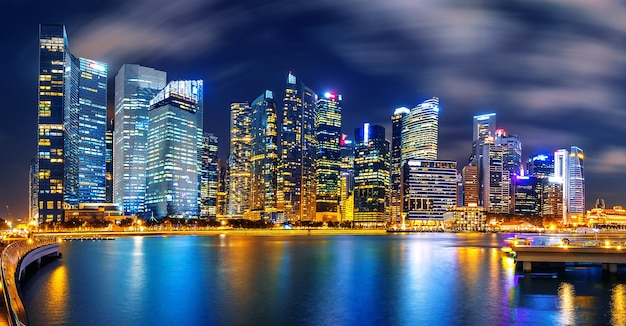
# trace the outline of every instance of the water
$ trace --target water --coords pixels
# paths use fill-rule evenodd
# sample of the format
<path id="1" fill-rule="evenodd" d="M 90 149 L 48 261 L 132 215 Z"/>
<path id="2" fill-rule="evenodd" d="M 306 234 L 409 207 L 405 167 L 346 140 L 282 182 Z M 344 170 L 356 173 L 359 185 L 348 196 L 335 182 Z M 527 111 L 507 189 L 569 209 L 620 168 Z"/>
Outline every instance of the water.
<path id="1" fill-rule="evenodd" d="M 516 274 L 512 260 L 499 251 L 506 235 L 486 234 L 446 234 L 445 233 L 368 236 L 220 236 L 140 237 L 119 238 L 113 241 L 74 241 L 61 244 L 62 258 L 43 267 L 23 287 L 24 302 L 31 325 L 385 325 L 626 325 L 626 273 L 622 268 L 617 276 L 605 274 L 597 267 L 569 268 L 555 279 L 540 279 Z"/>

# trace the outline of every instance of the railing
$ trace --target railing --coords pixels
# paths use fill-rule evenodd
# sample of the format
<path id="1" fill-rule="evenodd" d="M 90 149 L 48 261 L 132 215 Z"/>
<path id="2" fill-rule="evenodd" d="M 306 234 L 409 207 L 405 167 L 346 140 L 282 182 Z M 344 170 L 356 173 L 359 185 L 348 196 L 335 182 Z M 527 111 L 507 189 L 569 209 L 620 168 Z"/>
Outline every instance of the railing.
<path id="1" fill-rule="evenodd" d="M 0 265 L 0 271 L 5 302 L 8 310 L 8 321 L 11 326 L 23 326 L 28 325 L 25 309 L 21 300 L 18 288 L 17 279 L 17 273 L 20 267 L 20 263 L 24 256 L 35 249 L 58 243 L 55 238 L 38 238 L 36 239 L 20 240 L 10 244 L 3 250 Z"/>

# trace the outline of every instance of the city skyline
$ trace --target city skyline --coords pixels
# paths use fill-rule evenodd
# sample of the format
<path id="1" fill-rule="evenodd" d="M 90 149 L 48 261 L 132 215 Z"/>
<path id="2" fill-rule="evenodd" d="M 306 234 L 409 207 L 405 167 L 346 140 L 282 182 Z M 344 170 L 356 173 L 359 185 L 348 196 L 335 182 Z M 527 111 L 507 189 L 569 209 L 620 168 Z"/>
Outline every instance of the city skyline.
<path id="1" fill-rule="evenodd" d="M 65 1 L 63 5 L 38 3 L 38 11 L 26 10 L 35 2 L 8 2 L 6 12 L 32 12 L 22 20 L 2 19 L 4 35 L 12 51 L 3 58 L 9 77 L 2 80 L 3 97 L 10 105 L 0 123 L 0 145 L 7 154 L 0 169 L 2 218 L 6 218 L 5 204 L 15 218 L 24 217 L 28 210 L 28 165 L 36 155 L 37 75 L 37 30 L 40 23 L 66 24 L 72 54 L 108 64 L 108 110 L 111 115 L 114 102 L 111 92 L 115 74 L 124 63 L 134 63 L 168 72 L 170 80 L 205 79 L 205 131 L 216 134 L 220 140 L 220 159 L 227 159 L 229 105 L 233 102 L 249 100 L 266 89 L 282 90 L 285 75 L 290 70 L 316 92 L 333 91 L 342 94 L 343 133 L 351 135 L 354 128 L 365 122 L 384 126 L 390 141 L 391 115 L 398 106 L 412 107 L 434 95 L 440 99 L 439 159 L 457 161 L 459 171 L 471 150 L 471 122 L 474 115 L 491 112 L 498 113 L 498 127 L 520 136 L 523 147 L 523 162 L 531 155 L 577 146 L 585 151 L 586 207 L 592 207 L 597 198 L 604 198 L 608 206 L 625 205 L 626 152 L 622 139 L 624 134 L 623 79 L 625 49 L 614 40 L 626 35 L 625 27 L 602 17 L 624 14 L 625 7 L 601 2 L 594 4 L 568 4 L 564 1 L 543 1 L 533 4 L 499 4 L 489 1 L 470 7 L 455 8 L 449 1 L 408 4 L 397 2 L 383 4 L 355 3 L 282 4 L 272 3 L 262 6 L 244 2 L 238 6 L 217 2 L 186 1 L 161 7 L 161 1 L 143 2 L 132 8 L 118 1 L 101 9 L 85 3 Z M 554 8 L 568 10 L 567 19 L 553 15 Z M 159 27 L 141 18 L 150 11 Z M 410 13 L 424 12 L 424 19 L 418 24 Z M 263 26 L 261 18 L 274 17 L 277 21 Z M 429 17 L 454 19 L 445 24 Z M 251 48 L 265 45 L 265 54 Z"/>

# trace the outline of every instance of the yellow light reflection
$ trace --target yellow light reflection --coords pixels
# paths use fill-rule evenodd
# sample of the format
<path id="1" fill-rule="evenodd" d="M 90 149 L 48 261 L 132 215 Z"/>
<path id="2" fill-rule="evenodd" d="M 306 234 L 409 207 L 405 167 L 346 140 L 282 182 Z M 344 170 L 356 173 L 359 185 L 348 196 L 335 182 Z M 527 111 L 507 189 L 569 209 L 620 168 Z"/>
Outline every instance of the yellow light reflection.
<path id="1" fill-rule="evenodd" d="M 626 325 L 626 285 L 622 284 L 617 284 L 612 291 L 610 307 L 611 317 L 611 325 Z"/>
<path id="2" fill-rule="evenodd" d="M 569 283 L 562 283 L 559 287 L 558 291 L 558 295 L 560 300 L 560 311 L 561 309 L 560 324 L 563 325 L 571 325 L 575 324 L 575 295 L 574 286 Z"/>
<path id="3" fill-rule="evenodd" d="M 67 269 L 65 265 L 60 265 L 58 268 L 54 269 L 50 277 L 50 281 L 47 287 L 48 291 L 51 301 L 55 303 L 55 307 L 60 311 L 67 311 L 67 300 L 69 289 L 68 280 Z"/>

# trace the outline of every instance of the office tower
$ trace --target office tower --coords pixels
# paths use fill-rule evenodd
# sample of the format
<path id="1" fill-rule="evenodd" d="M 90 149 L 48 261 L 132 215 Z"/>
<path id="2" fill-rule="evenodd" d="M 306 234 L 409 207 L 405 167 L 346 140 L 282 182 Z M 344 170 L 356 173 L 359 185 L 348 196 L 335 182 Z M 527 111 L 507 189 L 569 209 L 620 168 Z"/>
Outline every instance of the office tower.
<path id="1" fill-rule="evenodd" d="M 227 215 L 231 218 L 243 218 L 244 212 L 249 211 L 250 207 L 251 169 L 251 158 L 252 152 L 251 143 L 252 139 L 251 134 L 251 107 L 249 102 L 241 102 L 237 103 L 232 103 L 230 109 L 230 154 L 228 160 L 228 204 Z"/>
<path id="2" fill-rule="evenodd" d="M 403 211 L 406 215 L 406 221 L 411 224 L 443 226 L 443 217 L 445 212 L 451 208 L 456 207 L 457 201 L 457 177 L 456 162 L 452 161 L 422 160 L 409 159 L 403 167 Z"/>
<path id="3" fill-rule="evenodd" d="M 550 154 L 535 154 L 528 158 L 527 165 L 527 171 L 526 175 L 533 176 L 541 179 L 549 177 L 553 175 L 554 171 L 554 156 Z"/>
<path id="4" fill-rule="evenodd" d="M 200 217 L 205 218 L 210 218 L 215 219 L 217 212 L 217 199 L 218 177 L 218 137 L 210 133 L 203 133 L 202 151 L 202 159 L 200 183 Z"/>
<path id="5" fill-rule="evenodd" d="M 226 218 L 228 213 L 228 206 L 227 202 L 228 198 L 228 169 L 225 161 L 218 158 L 217 169 L 217 181 L 216 204 L 216 218 L 219 219 Z"/>
<path id="6" fill-rule="evenodd" d="M 473 117 L 473 125 L 472 148 L 472 152 L 469 161 L 469 165 L 480 166 L 480 157 L 483 153 L 482 146 L 487 139 L 495 137 L 496 129 L 496 113 L 490 113 L 488 114 L 477 115 Z"/>
<path id="7" fill-rule="evenodd" d="M 315 164 L 317 152 L 316 125 L 315 127 L 316 115 L 315 104 L 317 100 L 317 95 L 307 87 L 297 81 L 295 76 L 289 72 L 286 86 L 283 111 L 283 117 L 281 127 L 281 144 L 279 184 L 279 207 L 284 213 L 287 221 L 313 221 L 316 217 L 316 181 Z"/>
<path id="8" fill-rule="evenodd" d="M 317 112 L 317 126 L 316 137 L 318 145 L 318 152 L 316 164 L 316 220 L 325 222 L 332 221 L 338 221 L 340 218 L 340 211 L 339 207 L 340 201 L 341 159 L 341 104 L 342 96 L 328 91 L 324 96 L 318 99 L 316 108 Z"/>
<path id="9" fill-rule="evenodd" d="M 196 114 L 200 112 L 201 95 L 202 81 L 172 81 L 151 100 L 148 115 L 149 120 L 146 177 L 146 207 L 155 218 L 169 217 L 192 218 L 199 216 L 199 180 L 201 141 L 198 141 L 199 134 Z"/>
<path id="10" fill-rule="evenodd" d="M 407 107 L 396 108 L 391 118 L 392 122 L 391 158 L 391 182 L 390 205 L 390 217 L 392 221 L 399 222 L 401 219 L 401 190 L 402 178 L 401 174 L 402 170 L 402 137 L 403 119 L 410 111 Z"/>
<path id="11" fill-rule="evenodd" d="M 549 177 L 547 178 L 543 178 L 541 184 L 542 189 L 541 198 L 541 216 L 547 218 L 562 218 L 563 214 L 563 184 L 561 179 L 554 177 Z"/>
<path id="12" fill-rule="evenodd" d="M 514 188 L 514 193 L 513 210 L 515 215 L 530 216 L 536 217 L 541 215 L 542 193 L 543 189 L 542 184 L 542 179 L 532 176 L 526 176 L 516 175 L 513 180 Z"/>
<path id="13" fill-rule="evenodd" d="M 106 203 L 113 203 L 113 142 L 114 124 L 114 120 L 112 119 L 108 121 L 106 133 L 106 178 Z"/>
<path id="14" fill-rule="evenodd" d="M 431 160 L 437 160 L 438 140 L 438 128 L 439 102 L 438 98 L 431 98 L 418 105 L 402 118 L 402 132 L 401 136 L 402 160 L 404 163 L 410 159 Z"/>
<path id="15" fill-rule="evenodd" d="M 278 217 L 277 197 L 278 165 L 278 143 L 276 104 L 272 90 L 266 90 L 263 94 L 259 95 L 251 104 L 251 122 L 250 126 L 251 138 L 251 167 L 252 171 L 251 178 L 250 196 L 251 200 L 250 206 L 251 214 L 250 218 L 256 220 L 261 219 L 265 220 L 278 221 L 282 220 L 282 216 Z"/>
<path id="16" fill-rule="evenodd" d="M 390 144 L 385 138 L 385 130 L 382 126 L 365 123 L 363 127 L 355 129 L 355 141 L 356 139 L 354 168 L 355 172 L 354 179 L 354 223 L 359 225 L 368 226 L 380 226 L 387 221 L 387 211 L 388 191 L 390 187 Z"/>
<path id="17" fill-rule="evenodd" d="M 40 222 L 63 220 L 63 209 L 77 206 L 82 203 L 105 202 L 105 147 L 107 66 L 103 63 L 73 56 L 69 50 L 67 34 L 63 25 L 40 25 L 39 36 L 38 131 L 37 165 L 38 169 L 38 205 Z"/>
<path id="18" fill-rule="evenodd" d="M 521 167 L 522 146 L 521 142 L 518 136 L 509 134 L 503 129 L 496 129 L 496 135 L 494 140 L 495 144 L 500 145 L 504 147 L 503 160 L 503 168 L 508 171 L 512 179 L 513 177 L 521 174 L 522 166 Z"/>
<path id="19" fill-rule="evenodd" d="M 510 214 L 512 206 L 511 201 L 511 182 L 510 173 L 505 168 L 504 158 L 507 151 L 507 147 L 500 144 L 495 144 L 492 139 L 482 144 L 483 154 L 480 160 L 482 163 L 479 169 L 481 176 L 482 203 L 484 208 L 490 213 Z"/>
<path id="20" fill-rule="evenodd" d="M 583 150 L 576 146 L 572 146 L 569 152 L 565 149 L 557 150 L 554 154 L 554 175 L 563 185 L 563 223 L 568 224 L 572 215 L 577 216 L 582 216 L 585 212 L 585 194 L 583 161 L 584 163 L 584 155 Z"/>
<path id="21" fill-rule="evenodd" d="M 463 197 L 463 206 L 479 206 L 479 181 L 478 166 L 465 166 L 462 170 Z"/>
<path id="22" fill-rule="evenodd" d="M 113 165 L 113 201 L 121 207 L 125 215 L 142 215 L 146 210 L 145 204 L 146 190 L 146 171 L 148 127 L 149 123 L 148 118 L 150 102 L 158 92 L 166 86 L 166 73 L 152 68 L 131 64 L 125 64 L 120 69 L 115 78 L 115 127 L 113 137 L 114 146 Z"/>
<path id="23" fill-rule="evenodd" d="M 340 165 L 340 171 L 341 175 L 340 180 L 340 221 L 353 221 L 354 203 L 353 193 L 354 187 L 354 170 L 355 148 L 353 141 L 349 139 L 347 135 L 343 134 L 342 133 L 340 141 L 341 160 Z"/>
<path id="24" fill-rule="evenodd" d="M 29 221 L 33 220 L 38 221 L 38 176 L 37 159 L 32 159 L 29 166 L 29 213 L 28 218 L 29 216 Z"/>

